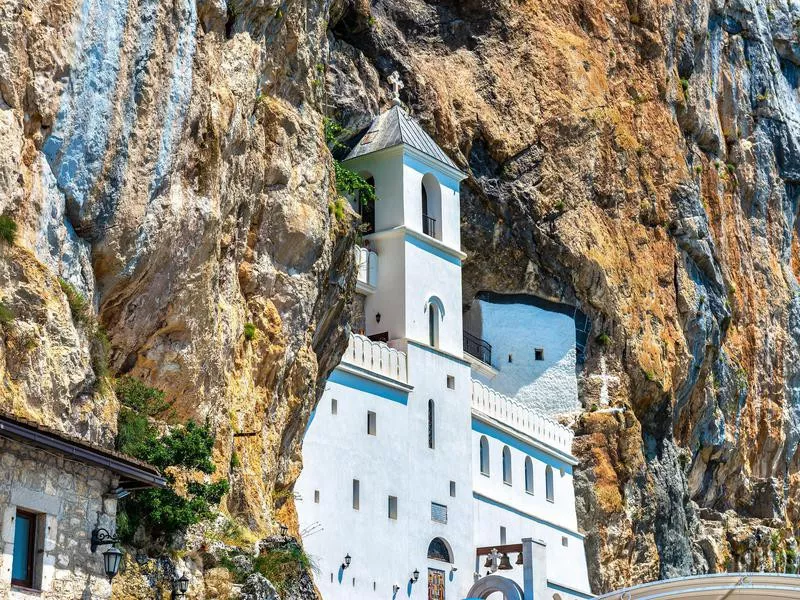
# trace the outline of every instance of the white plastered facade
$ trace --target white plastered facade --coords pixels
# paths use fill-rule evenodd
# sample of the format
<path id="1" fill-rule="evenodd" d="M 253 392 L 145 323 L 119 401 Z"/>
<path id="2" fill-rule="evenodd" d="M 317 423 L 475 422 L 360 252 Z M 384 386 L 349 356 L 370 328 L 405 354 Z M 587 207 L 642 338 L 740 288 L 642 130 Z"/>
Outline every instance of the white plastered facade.
<path id="1" fill-rule="evenodd" d="M 353 334 L 341 364 L 333 373 L 305 434 L 303 453 L 304 468 L 296 485 L 298 514 L 305 547 L 317 567 L 315 582 L 326 600 L 374 598 L 431 598 L 427 577 L 440 578 L 445 595 L 437 600 L 462 600 L 475 582 L 476 571 L 485 577 L 486 568 L 477 569 L 476 547 L 500 545 L 500 525 L 506 529 L 507 544 L 519 543 L 525 537 L 547 543 L 548 599 L 559 593 L 561 599 L 590 597 L 582 537 L 577 528 L 572 477 L 571 431 L 478 384 L 463 350 L 460 227 L 459 183 L 464 175 L 413 148 L 400 145 L 346 161 L 349 169 L 374 178 L 378 200 L 375 207 L 375 232 L 367 237 L 369 249 L 377 254 L 377 282 L 364 297 L 365 334 L 389 340 L 386 344 Z M 429 186 L 435 176 L 437 237 L 424 234 L 421 194 L 423 177 Z M 479 439 L 484 435 L 489 441 L 491 472 L 488 477 L 480 473 Z M 437 538 L 443 539 L 451 557 L 450 562 L 427 557 L 430 542 Z M 511 487 L 502 482 L 502 446 L 509 445 L 513 472 Z M 526 455 L 532 459 L 535 485 L 533 495 L 525 492 L 524 467 Z M 553 503 L 545 500 L 545 466 L 555 468 Z M 437 330 L 433 346 L 430 341 L 430 305 L 436 306 Z M 522 584 L 522 568 L 496 572 Z M 368 413 L 374 413 L 374 435 L 368 426 Z M 354 480 L 358 480 L 358 500 L 354 503 Z M 390 497 L 396 499 L 396 516 L 390 508 Z M 351 556 L 350 565 L 343 569 L 345 556 Z M 433 427 L 428 427 L 433 401 Z M 419 581 L 412 582 L 414 570 L 419 572 Z"/>

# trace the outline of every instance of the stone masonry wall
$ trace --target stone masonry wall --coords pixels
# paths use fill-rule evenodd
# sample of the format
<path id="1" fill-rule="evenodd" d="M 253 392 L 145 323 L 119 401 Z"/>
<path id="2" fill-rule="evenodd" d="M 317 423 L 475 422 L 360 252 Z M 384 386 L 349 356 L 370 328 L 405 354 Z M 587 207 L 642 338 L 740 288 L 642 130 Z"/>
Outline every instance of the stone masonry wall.
<path id="1" fill-rule="evenodd" d="M 103 571 L 102 547 L 94 555 L 90 551 L 90 535 L 96 523 L 112 531 L 116 513 L 116 498 L 104 499 L 103 494 L 117 486 L 116 475 L 15 441 L 0 438 L 0 516 L 2 514 L 0 568 L 0 597 L 15 599 L 35 597 L 42 600 L 59 599 L 105 599 L 110 597 L 111 589 Z M 14 520 L 17 508 L 23 508 L 35 513 L 41 513 L 39 542 L 44 551 L 38 572 L 42 593 L 35 595 L 11 588 L 11 569 L 15 525 Z M 45 530 L 41 536 L 42 523 Z"/>

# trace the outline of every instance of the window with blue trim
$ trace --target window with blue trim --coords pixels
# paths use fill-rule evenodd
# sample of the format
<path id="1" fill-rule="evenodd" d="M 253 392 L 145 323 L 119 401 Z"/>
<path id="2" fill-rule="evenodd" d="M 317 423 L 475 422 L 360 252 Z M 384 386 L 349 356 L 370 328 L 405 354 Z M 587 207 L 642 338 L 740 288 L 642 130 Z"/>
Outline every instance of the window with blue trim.
<path id="1" fill-rule="evenodd" d="M 18 510 L 16 514 L 12 563 L 12 584 L 23 587 L 32 588 L 34 584 L 34 565 L 37 515 L 23 510 Z"/>

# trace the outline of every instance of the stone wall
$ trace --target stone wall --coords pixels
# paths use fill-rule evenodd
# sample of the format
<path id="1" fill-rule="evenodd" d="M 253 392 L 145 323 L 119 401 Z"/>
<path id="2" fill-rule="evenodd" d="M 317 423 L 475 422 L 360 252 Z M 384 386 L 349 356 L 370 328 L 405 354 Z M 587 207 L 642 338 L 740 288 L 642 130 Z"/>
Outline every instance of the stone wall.
<path id="1" fill-rule="evenodd" d="M 92 530 L 96 524 L 112 531 L 116 513 L 116 498 L 103 499 L 103 494 L 117 486 L 116 476 L 106 471 L 14 441 L 0 438 L 0 511 L 2 515 L 0 569 L 0 597 L 18 599 L 35 597 L 43 600 L 89 598 L 94 600 L 110 598 L 111 588 L 104 574 L 102 548 L 92 555 L 89 544 Z M 42 515 L 37 523 L 39 548 L 43 548 L 43 554 L 36 554 L 35 580 L 41 586 L 42 594 L 29 593 L 17 589 L 11 590 L 11 570 L 16 512 L 19 507 Z"/>

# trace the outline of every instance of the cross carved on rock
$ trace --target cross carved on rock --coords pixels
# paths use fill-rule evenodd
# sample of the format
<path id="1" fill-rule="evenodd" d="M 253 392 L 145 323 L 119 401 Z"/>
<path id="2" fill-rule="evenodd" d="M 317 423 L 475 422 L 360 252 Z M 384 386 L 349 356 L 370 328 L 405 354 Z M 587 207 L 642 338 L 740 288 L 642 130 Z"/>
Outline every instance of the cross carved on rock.
<path id="1" fill-rule="evenodd" d="M 401 105 L 401 101 L 399 96 L 400 90 L 405 87 L 402 81 L 398 72 L 394 71 L 388 78 L 388 82 L 392 85 L 393 91 L 393 98 L 392 100 L 395 105 Z"/>
<path id="2" fill-rule="evenodd" d="M 600 399 L 600 406 L 609 406 L 609 392 L 608 388 L 610 383 L 615 384 L 619 384 L 619 378 L 608 373 L 605 357 L 603 355 L 600 360 L 601 374 L 593 374 L 589 377 L 592 379 L 601 381 Z"/>

